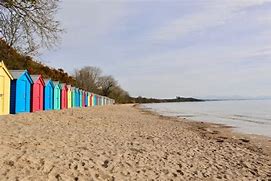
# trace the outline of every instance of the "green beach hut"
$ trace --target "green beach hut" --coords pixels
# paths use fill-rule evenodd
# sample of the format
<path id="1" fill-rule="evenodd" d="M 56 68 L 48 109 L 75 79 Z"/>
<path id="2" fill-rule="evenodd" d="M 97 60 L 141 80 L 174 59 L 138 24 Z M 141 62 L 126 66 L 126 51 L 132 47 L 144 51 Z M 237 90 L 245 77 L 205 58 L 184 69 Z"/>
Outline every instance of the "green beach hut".
<path id="1" fill-rule="evenodd" d="M 53 82 L 54 86 L 54 110 L 60 110 L 61 106 L 61 87 L 59 81 L 55 81 Z"/>

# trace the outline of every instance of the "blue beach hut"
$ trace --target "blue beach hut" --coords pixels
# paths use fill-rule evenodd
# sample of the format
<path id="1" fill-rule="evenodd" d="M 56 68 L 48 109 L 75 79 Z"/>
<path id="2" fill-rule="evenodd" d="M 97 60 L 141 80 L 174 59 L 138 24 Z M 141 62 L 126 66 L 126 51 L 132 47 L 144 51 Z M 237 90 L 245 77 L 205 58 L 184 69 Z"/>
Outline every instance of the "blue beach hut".
<path id="1" fill-rule="evenodd" d="M 33 84 L 33 80 L 31 78 L 27 70 L 11 70 L 10 72 L 12 75 L 14 79 L 11 82 L 11 88 L 10 107 L 10 113 L 15 114 L 17 113 L 30 112 L 31 100 L 31 85 Z"/>
<path id="2" fill-rule="evenodd" d="M 85 107 L 88 107 L 89 105 L 89 93 L 87 92 L 85 92 L 85 99 L 84 104 L 85 102 Z"/>
<path id="3" fill-rule="evenodd" d="M 44 110 L 52 110 L 54 107 L 54 85 L 51 79 L 45 79 L 44 82 L 45 82 L 44 93 Z"/>

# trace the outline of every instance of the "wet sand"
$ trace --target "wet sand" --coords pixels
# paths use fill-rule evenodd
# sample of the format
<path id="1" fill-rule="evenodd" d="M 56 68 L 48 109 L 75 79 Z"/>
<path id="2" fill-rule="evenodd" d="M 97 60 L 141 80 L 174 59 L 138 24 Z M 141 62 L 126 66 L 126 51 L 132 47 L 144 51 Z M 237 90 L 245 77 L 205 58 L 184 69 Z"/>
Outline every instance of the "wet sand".
<path id="1" fill-rule="evenodd" d="M 0 180 L 153 180 L 253 180 L 260 179 L 266 180 L 271 179 L 271 156 L 270 152 L 271 142 L 269 138 L 258 137 L 233 133 L 229 129 L 219 125 L 189 121 L 182 119 L 164 117 L 140 109 L 131 105 L 112 106 L 42 112 L 27 114 L 0 116 Z"/>

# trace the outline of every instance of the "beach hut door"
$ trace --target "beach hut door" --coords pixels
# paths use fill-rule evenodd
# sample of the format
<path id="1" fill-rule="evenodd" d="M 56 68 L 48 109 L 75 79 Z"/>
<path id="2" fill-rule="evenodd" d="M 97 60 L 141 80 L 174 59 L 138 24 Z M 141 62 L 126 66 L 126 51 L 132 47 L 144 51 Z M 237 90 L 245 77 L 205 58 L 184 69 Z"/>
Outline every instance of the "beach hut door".
<path id="1" fill-rule="evenodd" d="M 42 92 L 41 91 L 41 84 L 38 84 L 38 96 L 37 94 L 38 107 L 39 111 L 41 108 L 41 100 L 40 100 Z"/>
<path id="2" fill-rule="evenodd" d="M 26 81 L 22 81 L 24 86 L 23 85 L 24 89 L 22 89 L 23 91 L 23 96 L 24 100 L 23 98 L 24 101 L 22 105 L 24 106 L 23 109 L 24 111 L 28 110 L 26 109 L 27 105 L 26 107 L 27 101 L 27 92 L 28 88 L 27 83 Z"/>
<path id="3" fill-rule="evenodd" d="M 48 99 L 49 105 L 48 105 L 51 110 L 52 108 L 52 90 L 50 86 L 48 89 Z"/>
<path id="4" fill-rule="evenodd" d="M 28 110 L 26 110 L 27 98 L 27 93 L 28 87 L 26 81 L 27 80 L 21 80 L 20 83 L 19 83 L 17 88 L 19 92 L 18 93 L 18 99 L 19 101 L 17 107 L 18 105 L 18 112 L 24 112 Z"/>
<path id="5" fill-rule="evenodd" d="M 2 76 L 0 76 L 0 114 L 4 112 L 4 77 Z"/>

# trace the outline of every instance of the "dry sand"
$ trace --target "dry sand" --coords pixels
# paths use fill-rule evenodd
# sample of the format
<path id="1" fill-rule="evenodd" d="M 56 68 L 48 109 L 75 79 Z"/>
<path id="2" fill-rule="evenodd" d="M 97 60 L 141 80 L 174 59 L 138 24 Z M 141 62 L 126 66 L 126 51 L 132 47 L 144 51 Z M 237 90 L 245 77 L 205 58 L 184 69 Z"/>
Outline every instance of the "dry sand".
<path id="1" fill-rule="evenodd" d="M 240 135 L 234 134 L 218 126 L 202 123 L 194 123 L 184 120 L 177 121 L 177 118 L 168 118 L 143 111 L 130 105 L 112 106 L 43 112 L 28 114 L 1 116 L 0 121 L 0 180 L 220 180 L 271 180 L 271 157 L 267 147 L 270 146 L 270 140 L 266 139 L 262 142 L 256 142 Z"/>

